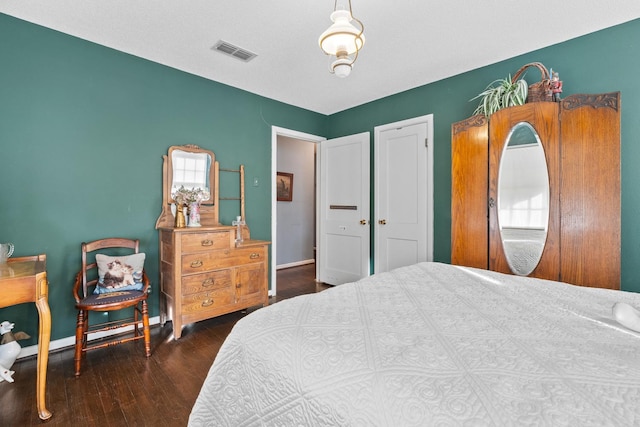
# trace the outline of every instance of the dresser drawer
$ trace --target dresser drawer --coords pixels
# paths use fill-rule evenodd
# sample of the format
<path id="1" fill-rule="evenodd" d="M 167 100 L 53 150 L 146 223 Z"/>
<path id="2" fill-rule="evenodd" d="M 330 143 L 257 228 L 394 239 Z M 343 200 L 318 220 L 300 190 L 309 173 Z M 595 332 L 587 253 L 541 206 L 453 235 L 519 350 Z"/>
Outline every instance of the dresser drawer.
<path id="1" fill-rule="evenodd" d="M 222 288 L 231 287 L 231 269 L 224 269 L 226 270 L 221 270 L 198 274 L 182 276 L 182 294 L 187 295 L 207 291 L 216 290 Z"/>
<path id="2" fill-rule="evenodd" d="M 205 251 L 227 249 L 231 247 L 234 237 L 233 231 L 213 232 L 187 233 L 181 236 L 182 253 Z"/>
<path id="3" fill-rule="evenodd" d="M 182 255 L 182 273 L 186 274 L 236 266 L 252 263 L 257 263 L 265 261 L 266 257 L 266 252 L 264 247 L 249 247 L 243 248 L 206 252 L 195 254 Z"/>
<path id="4" fill-rule="evenodd" d="M 230 287 L 226 288 L 184 296 L 182 300 L 182 314 L 187 315 L 212 310 L 225 306 L 232 305 L 235 301 L 235 290 Z"/>

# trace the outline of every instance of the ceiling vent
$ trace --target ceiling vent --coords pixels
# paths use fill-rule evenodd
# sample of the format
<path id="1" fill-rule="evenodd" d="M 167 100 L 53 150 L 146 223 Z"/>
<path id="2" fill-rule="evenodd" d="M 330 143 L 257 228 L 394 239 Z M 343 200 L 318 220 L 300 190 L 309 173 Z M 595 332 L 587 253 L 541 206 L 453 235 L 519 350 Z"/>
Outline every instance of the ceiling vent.
<path id="1" fill-rule="evenodd" d="M 238 59 L 244 62 L 248 62 L 257 56 L 257 54 L 229 43 L 222 40 L 220 40 L 211 48 L 214 50 L 220 52 Z"/>

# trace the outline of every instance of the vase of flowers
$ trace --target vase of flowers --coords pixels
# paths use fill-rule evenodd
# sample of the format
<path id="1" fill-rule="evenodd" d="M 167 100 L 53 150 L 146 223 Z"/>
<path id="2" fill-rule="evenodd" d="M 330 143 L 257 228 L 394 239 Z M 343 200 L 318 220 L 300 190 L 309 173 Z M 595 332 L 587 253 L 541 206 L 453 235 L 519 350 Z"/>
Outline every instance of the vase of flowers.
<path id="1" fill-rule="evenodd" d="M 171 194 L 173 199 L 174 199 L 179 211 L 184 207 L 182 206 L 187 206 L 189 218 L 188 227 L 197 227 L 201 226 L 200 221 L 200 204 L 205 200 L 209 199 L 209 192 L 198 187 L 199 188 L 188 189 L 182 186 Z"/>

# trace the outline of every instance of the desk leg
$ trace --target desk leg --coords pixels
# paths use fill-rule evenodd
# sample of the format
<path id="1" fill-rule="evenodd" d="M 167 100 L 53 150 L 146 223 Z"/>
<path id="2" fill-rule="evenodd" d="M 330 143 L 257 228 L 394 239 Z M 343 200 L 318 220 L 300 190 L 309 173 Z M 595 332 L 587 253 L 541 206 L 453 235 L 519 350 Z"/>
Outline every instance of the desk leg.
<path id="1" fill-rule="evenodd" d="M 37 409 L 41 420 L 46 420 L 52 417 L 52 413 L 46 409 L 46 380 L 48 361 L 48 357 L 50 341 L 51 321 L 51 314 L 47 299 L 47 293 L 40 296 L 36 302 L 36 306 L 39 314 L 39 332 L 38 345 L 37 368 L 37 382 L 36 387 Z"/>

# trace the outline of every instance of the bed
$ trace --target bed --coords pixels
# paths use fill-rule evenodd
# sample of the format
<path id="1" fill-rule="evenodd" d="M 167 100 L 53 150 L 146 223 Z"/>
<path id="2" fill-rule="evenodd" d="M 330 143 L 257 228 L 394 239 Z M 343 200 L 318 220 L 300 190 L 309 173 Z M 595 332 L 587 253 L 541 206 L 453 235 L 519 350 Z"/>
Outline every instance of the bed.
<path id="1" fill-rule="evenodd" d="M 611 313 L 615 302 L 640 307 L 640 294 L 583 287 L 439 263 L 420 263 L 329 289 L 317 294 L 300 296 L 257 310 L 239 321 L 225 341 L 210 370 L 189 417 L 189 426 L 423 426 L 448 425 L 489 426 L 531 425 L 616 426 L 640 425 L 640 334 L 617 323 Z"/>

